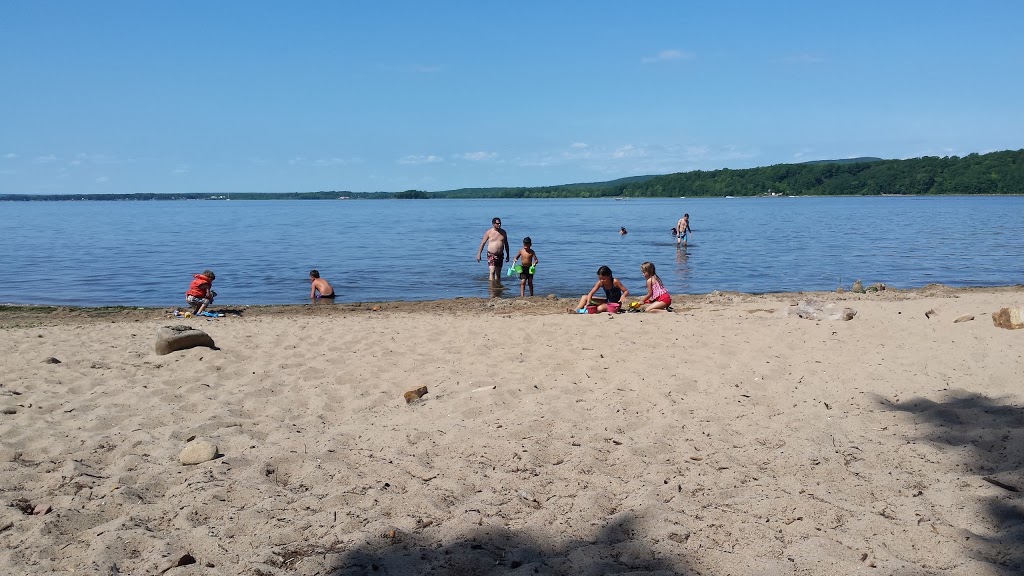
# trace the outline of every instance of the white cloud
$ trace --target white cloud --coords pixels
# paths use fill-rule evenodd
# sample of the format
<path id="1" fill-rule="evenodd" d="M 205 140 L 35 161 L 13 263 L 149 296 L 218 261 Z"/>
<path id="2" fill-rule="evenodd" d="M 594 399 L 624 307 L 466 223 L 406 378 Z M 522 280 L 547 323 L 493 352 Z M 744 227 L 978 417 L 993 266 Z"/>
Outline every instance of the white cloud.
<path id="1" fill-rule="evenodd" d="M 636 148 L 632 145 L 626 145 L 617 149 L 612 152 L 612 157 L 617 159 L 633 157 L 641 157 L 647 154 L 646 150 Z"/>
<path id="2" fill-rule="evenodd" d="M 798 162 L 802 162 L 812 154 L 813 150 L 809 148 L 803 148 L 793 153 L 793 159 Z"/>
<path id="3" fill-rule="evenodd" d="M 19 158 L 19 155 L 15 153 L 11 152 L 13 153 L 7 153 L 5 156 L 5 158 L 10 159 L 15 159 Z"/>
<path id="4" fill-rule="evenodd" d="M 54 154 L 50 154 L 43 156 L 38 156 L 33 159 L 33 162 L 39 164 L 44 164 L 56 162 L 57 158 Z"/>
<path id="5" fill-rule="evenodd" d="M 589 147 L 589 145 L 585 143 L 581 142 L 575 142 L 570 145 L 570 148 L 577 149 L 585 149 Z"/>
<path id="6" fill-rule="evenodd" d="M 435 155 L 408 155 L 399 159 L 398 163 L 402 164 L 413 165 L 434 163 L 443 162 L 443 157 Z"/>
<path id="7" fill-rule="evenodd" d="M 904 157 L 902 159 L 917 158 L 928 156 L 936 157 L 959 156 L 965 155 L 966 154 L 953 147 L 943 147 L 941 148 L 931 148 L 925 149 Z"/>
<path id="8" fill-rule="evenodd" d="M 123 159 L 115 155 L 105 154 L 83 153 L 79 153 L 75 156 L 77 163 L 73 160 L 72 165 L 78 165 L 82 163 L 86 163 L 100 165 L 116 165 L 129 163 L 130 160 Z"/>
<path id="9" fill-rule="evenodd" d="M 695 53 L 682 51 L 673 49 L 661 50 L 656 56 L 649 56 L 642 58 L 642 62 L 647 63 L 682 60 L 692 60 L 696 58 Z"/>
<path id="10" fill-rule="evenodd" d="M 613 147 L 592 147 L 571 149 L 557 153 L 528 155 L 514 159 L 516 165 L 524 167 L 576 166 L 581 169 L 604 175 L 645 174 L 662 174 L 699 169 L 719 169 L 731 161 L 753 158 L 758 155 L 756 151 L 734 146 L 725 146 L 714 148 L 707 146 L 644 145 L 625 144 Z"/>
<path id="11" fill-rule="evenodd" d="M 492 152 L 479 151 L 477 152 L 471 152 L 455 155 L 459 158 L 470 161 L 478 162 L 494 160 L 498 157 L 498 153 Z"/>
<path id="12" fill-rule="evenodd" d="M 330 157 L 311 159 L 303 157 L 297 157 L 288 161 L 289 165 L 309 167 L 328 167 L 349 165 L 361 161 L 357 158 L 348 158 Z"/>

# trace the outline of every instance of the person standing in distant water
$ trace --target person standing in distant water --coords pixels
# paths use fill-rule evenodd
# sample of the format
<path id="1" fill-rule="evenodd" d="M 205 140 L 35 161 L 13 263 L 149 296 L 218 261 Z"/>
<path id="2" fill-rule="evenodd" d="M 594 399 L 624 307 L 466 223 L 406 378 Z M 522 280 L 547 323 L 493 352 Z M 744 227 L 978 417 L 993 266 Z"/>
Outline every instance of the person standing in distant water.
<path id="1" fill-rule="evenodd" d="M 678 222 L 676 227 L 677 241 L 677 248 L 681 244 L 684 249 L 687 245 L 688 237 L 690 232 L 691 232 L 689 224 L 689 216 L 687 212 Z"/>
<path id="2" fill-rule="evenodd" d="M 628 233 L 627 229 L 624 227 L 620 227 L 620 232 L 619 230 L 620 235 L 627 235 Z"/>
<path id="3" fill-rule="evenodd" d="M 311 289 L 310 298 L 314 300 L 322 298 L 327 299 L 333 299 L 336 295 L 330 283 L 325 279 L 321 278 L 318 270 L 314 269 L 310 271 L 309 276 L 311 283 Z"/>
<path id="4" fill-rule="evenodd" d="M 494 283 L 500 283 L 500 270 L 503 262 L 509 262 L 509 248 L 506 231 L 501 228 L 501 219 L 496 217 L 492 219 L 492 228 L 485 232 L 478 250 L 477 261 L 480 262 L 482 252 L 486 244 L 488 252 L 487 255 L 489 270 L 489 280 Z"/>

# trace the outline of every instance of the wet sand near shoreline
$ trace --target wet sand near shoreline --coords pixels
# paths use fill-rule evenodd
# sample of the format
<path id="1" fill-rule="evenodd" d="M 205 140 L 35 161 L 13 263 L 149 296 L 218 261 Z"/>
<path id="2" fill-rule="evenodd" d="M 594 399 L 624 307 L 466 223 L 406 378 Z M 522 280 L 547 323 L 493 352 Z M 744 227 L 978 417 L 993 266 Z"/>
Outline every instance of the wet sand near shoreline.
<path id="1" fill-rule="evenodd" d="M 347 302 L 324 300 L 312 304 L 290 305 L 213 305 L 210 310 L 218 310 L 231 317 L 293 316 L 297 317 L 316 316 L 330 317 L 367 312 L 468 314 L 485 314 L 505 312 L 536 314 L 564 313 L 567 307 L 575 307 L 579 297 L 559 298 L 549 294 L 522 298 L 511 297 L 495 298 L 460 298 L 425 301 L 401 301 Z M 790 304 L 804 300 L 827 302 L 860 301 L 893 301 L 940 297 L 958 298 L 960 294 L 987 293 L 1003 293 L 1016 294 L 1024 292 L 1024 286 L 980 287 L 959 288 L 933 284 L 920 288 L 903 290 L 890 288 L 880 292 L 856 293 L 848 291 L 836 292 L 813 291 L 757 294 L 720 291 L 696 295 L 673 295 L 675 310 L 712 303 L 734 303 L 767 301 Z M 104 307 L 87 307 L 36 305 L 0 305 L 0 328 L 14 327 L 21 324 L 31 325 L 61 323 L 76 321 L 84 322 L 120 320 L 138 321 L 169 318 L 172 310 L 187 311 L 183 301 L 180 305 L 157 308 L 126 306 Z"/>
<path id="2" fill-rule="evenodd" d="M 19 573 L 185 574 L 1016 574 L 1024 570 L 1024 402 L 1024 331 L 994 327 L 991 314 L 1003 307 L 1024 305 L 1024 287 L 958 289 L 932 286 L 872 293 L 712 294 L 674 297 L 674 314 L 565 315 L 577 300 L 548 297 L 223 308 L 222 319 L 174 318 L 169 309 L 4 307 L 0 311 L 0 563 Z M 186 323 L 211 335 L 217 348 L 193 348 L 158 357 L 153 347 L 159 327 Z M 785 313 L 791 305 L 810 299 L 856 310 L 852 321 L 809 320 Z M 191 466 L 180 463 L 181 450 L 203 442 L 217 446 L 216 457 Z M 402 393 L 422 386 L 427 395 L 408 404 Z"/>

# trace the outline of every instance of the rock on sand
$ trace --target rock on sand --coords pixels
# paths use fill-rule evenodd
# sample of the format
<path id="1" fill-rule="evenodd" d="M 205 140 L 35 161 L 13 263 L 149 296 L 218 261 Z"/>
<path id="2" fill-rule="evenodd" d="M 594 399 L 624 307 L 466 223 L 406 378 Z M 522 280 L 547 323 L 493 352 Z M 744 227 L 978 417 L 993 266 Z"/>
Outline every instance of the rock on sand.
<path id="1" fill-rule="evenodd" d="M 207 441 L 194 441 L 186 446 L 179 454 L 179 460 L 182 465 L 193 465 L 214 459 L 217 455 L 217 446 Z"/>
<path id="2" fill-rule="evenodd" d="M 1019 306 L 1013 307 L 1005 307 L 992 314 L 994 325 L 1006 329 L 1019 329 L 1024 328 L 1024 307 Z"/>
<path id="3" fill-rule="evenodd" d="M 174 351 L 203 346 L 211 348 L 215 348 L 214 339 L 204 332 L 186 325 L 176 325 L 174 326 L 165 326 L 158 329 L 155 350 L 158 355 L 164 355 Z"/>

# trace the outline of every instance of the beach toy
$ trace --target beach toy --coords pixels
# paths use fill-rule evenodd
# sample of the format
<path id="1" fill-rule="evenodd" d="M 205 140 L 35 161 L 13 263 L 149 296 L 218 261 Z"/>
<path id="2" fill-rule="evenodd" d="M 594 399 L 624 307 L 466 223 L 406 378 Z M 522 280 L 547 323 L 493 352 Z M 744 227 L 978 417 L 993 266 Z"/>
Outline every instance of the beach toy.
<path id="1" fill-rule="evenodd" d="M 598 306 L 596 305 L 588 305 L 586 308 L 588 314 L 597 314 L 598 312 Z"/>
<path id="2" fill-rule="evenodd" d="M 620 303 L 613 302 L 609 302 L 605 305 L 607 306 L 607 311 L 610 313 L 617 313 L 620 307 Z"/>
<path id="3" fill-rule="evenodd" d="M 535 264 L 529 267 L 529 272 L 531 275 L 535 274 L 536 266 Z"/>
<path id="4" fill-rule="evenodd" d="M 640 308 L 641 304 L 639 301 L 634 301 L 629 304 L 630 309 L 636 309 Z"/>
<path id="5" fill-rule="evenodd" d="M 507 276 L 512 276 L 515 272 L 515 268 L 514 264 L 510 264 L 510 265 L 507 271 Z"/>

